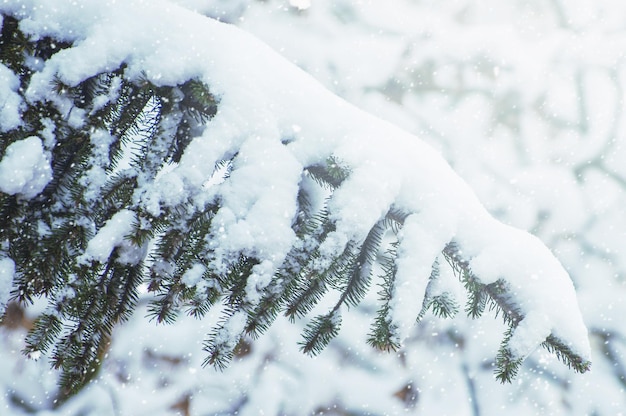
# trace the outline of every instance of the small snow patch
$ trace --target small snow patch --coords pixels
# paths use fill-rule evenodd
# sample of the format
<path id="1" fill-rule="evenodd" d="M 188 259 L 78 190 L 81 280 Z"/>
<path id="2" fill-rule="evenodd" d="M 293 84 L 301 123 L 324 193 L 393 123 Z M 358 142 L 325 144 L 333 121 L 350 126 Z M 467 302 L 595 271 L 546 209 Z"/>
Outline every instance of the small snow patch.
<path id="1" fill-rule="evenodd" d="M 2 311 L 6 305 L 8 301 L 12 284 L 13 278 L 15 271 L 15 265 L 12 259 L 8 258 L 0 259 L 0 311 Z"/>
<path id="2" fill-rule="evenodd" d="M 39 194 L 52 179 L 52 171 L 49 160 L 44 151 L 41 140 L 38 137 L 32 136 L 22 140 L 16 141 L 8 146 L 4 156 L 0 162 L 0 191 L 12 195 L 19 195 L 25 198 L 30 199 Z"/>
<path id="3" fill-rule="evenodd" d="M 130 243 L 125 239 L 132 231 L 136 216 L 133 211 L 124 209 L 118 212 L 109 220 L 105 224 L 89 242 L 84 254 L 78 258 L 79 264 L 86 264 L 90 261 L 96 261 L 100 263 L 105 263 L 108 259 L 115 248 L 120 247 L 120 252 L 126 254 L 123 259 L 121 255 L 119 261 L 126 263 L 134 263 L 136 259 L 128 255 Z"/>

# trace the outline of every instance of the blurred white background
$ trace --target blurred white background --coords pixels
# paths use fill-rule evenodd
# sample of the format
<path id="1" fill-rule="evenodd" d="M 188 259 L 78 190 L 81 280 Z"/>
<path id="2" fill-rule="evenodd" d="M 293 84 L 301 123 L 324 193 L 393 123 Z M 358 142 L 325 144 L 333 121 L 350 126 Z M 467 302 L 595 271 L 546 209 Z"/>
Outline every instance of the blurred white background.
<path id="1" fill-rule="evenodd" d="M 375 291 L 355 313 L 346 314 L 340 336 L 316 359 L 301 355 L 296 346 L 302 326 L 279 319 L 268 333 L 253 343 L 223 374 L 202 366 L 202 343 L 209 325 L 187 318 L 171 326 L 157 326 L 139 309 L 131 321 L 115 331 L 111 348 L 96 381 L 61 407 L 54 403 L 57 376 L 45 360 L 27 360 L 20 354 L 26 329 L 38 306 L 0 327 L 0 414 L 55 415 L 294 415 L 315 414 L 338 415 L 618 415 L 626 410 L 626 149 L 624 99 L 626 84 L 626 3 L 613 0 L 435 0 L 171 0 L 183 6 L 237 25 L 256 35 L 338 95 L 369 112 L 405 128 L 435 146 L 472 187 L 492 214 L 505 222 L 534 233 L 548 245 L 565 266 L 574 281 L 593 347 L 593 370 L 583 375 L 572 372 L 543 350 L 533 353 L 512 385 L 501 385 L 493 378 L 493 361 L 504 327 L 491 313 L 474 322 L 462 315 L 447 321 L 428 314 L 399 354 L 374 351 L 364 341 L 374 313 Z"/>

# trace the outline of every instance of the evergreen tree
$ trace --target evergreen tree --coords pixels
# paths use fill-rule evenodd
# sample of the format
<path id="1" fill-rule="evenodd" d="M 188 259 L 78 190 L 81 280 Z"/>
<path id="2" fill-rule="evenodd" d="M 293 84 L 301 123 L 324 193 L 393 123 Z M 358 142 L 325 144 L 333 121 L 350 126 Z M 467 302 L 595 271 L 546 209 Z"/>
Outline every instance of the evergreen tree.
<path id="1" fill-rule="evenodd" d="M 266 147 L 250 144 L 274 133 L 278 122 L 266 121 L 267 113 L 245 103 L 264 81 L 251 76 L 244 85 L 229 84 L 246 92 L 234 92 L 198 72 L 193 63 L 171 70 L 181 75 L 156 74 L 151 66 L 140 62 L 152 59 L 139 39 L 136 47 L 143 52 L 89 67 L 88 41 L 101 42 L 95 29 L 72 34 L 69 26 L 59 29 L 36 28 L 38 3 L 29 10 L 3 9 L 0 48 L 2 93 L 16 104 L 1 111 L 0 171 L 14 168 L 22 160 L 31 162 L 24 175 L 0 186 L 0 256 L 14 264 L 12 300 L 26 304 L 41 296 L 49 302 L 26 339 L 25 354 L 48 354 L 54 367 L 62 370 L 61 386 L 68 394 L 84 386 L 97 371 L 114 327 L 132 314 L 143 284 L 153 296 L 149 316 L 158 322 L 173 323 L 181 311 L 201 319 L 213 307 L 222 312 L 221 322 L 206 336 L 206 364 L 224 368 L 246 335 L 259 337 L 281 313 L 291 319 L 308 318 L 322 298 L 336 299 L 332 307 L 309 320 L 300 345 L 303 352 L 317 355 L 340 330 L 342 312 L 357 305 L 377 281 L 380 304 L 368 342 L 377 349 L 394 350 L 400 347 L 406 330 L 402 321 L 408 297 L 420 299 L 413 322 L 430 310 L 441 317 L 453 316 L 460 308 L 448 292 L 439 290 L 440 267 L 451 267 L 469 295 L 465 311 L 474 318 L 488 309 L 503 317 L 508 327 L 496 360 L 498 380 L 511 381 L 528 351 L 511 344 L 515 331 L 534 312 L 509 276 L 489 278 L 476 274 L 482 251 L 466 245 L 455 235 L 443 242 L 430 243 L 429 228 L 446 228 L 447 224 L 415 221 L 419 212 L 395 196 L 384 202 L 370 224 L 351 224 L 350 214 L 364 198 L 350 205 L 349 197 L 368 191 L 383 192 L 389 167 L 373 173 L 383 184 L 374 183 L 365 172 L 378 166 L 357 163 L 339 150 L 313 152 L 300 167 L 282 163 L 283 152 L 299 140 L 299 126 L 294 125 L 290 136 L 281 131 L 279 144 L 267 142 Z M 590 364 L 583 350 L 549 322 L 548 332 L 538 342 L 578 372 L 587 371 Z M 424 293 L 406 293 L 405 277 L 411 264 L 413 239 L 427 246 L 441 246 L 437 253 L 414 257 L 427 263 L 430 276 L 414 276 L 424 283 Z M 296 169 L 297 182 L 285 185 L 289 196 L 277 191 L 263 166 L 275 163 L 275 168 Z M 284 228 L 273 216 L 260 228 L 238 226 L 242 223 L 258 225 L 249 218 L 255 205 L 271 204 L 260 212 L 286 216 L 290 234 L 283 238 Z M 196 139 L 213 140 L 216 162 L 207 167 L 194 164 Z M 261 196 L 241 185 L 258 177 L 268 185 Z M 207 20 L 207 30 L 223 30 L 240 43 L 248 40 Z M 253 125 L 259 135 L 239 142 L 243 126 Z M 424 178 L 440 187 L 456 186 L 446 178 Z M 332 106 L 332 97 L 307 97 Z M 66 70 L 74 64 L 81 75 L 75 78 Z M 287 241 L 287 250 L 267 251 Z M 517 243 L 517 233 L 501 234 Z M 531 243 L 529 256 L 538 253 Z M 219 114 L 231 115 L 225 123 Z M 257 44 L 240 52 L 252 52 Z M 319 124 L 335 122 L 319 118 Z M 241 205 L 249 211 L 240 215 Z M 185 175 L 168 175 L 183 170 Z M 256 59 L 269 59 L 261 53 Z"/>

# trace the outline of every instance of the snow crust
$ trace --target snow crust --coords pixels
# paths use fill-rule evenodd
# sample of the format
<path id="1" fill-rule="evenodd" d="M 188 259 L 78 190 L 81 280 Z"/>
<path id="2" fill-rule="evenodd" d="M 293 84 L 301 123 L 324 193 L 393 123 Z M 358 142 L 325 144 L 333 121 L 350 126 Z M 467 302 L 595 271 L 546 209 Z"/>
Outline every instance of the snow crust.
<path id="1" fill-rule="evenodd" d="M 35 136 L 31 136 L 22 140 L 16 141 L 8 146 L 3 157 L 0 161 L 0 191 L 12 195 L 18 195 L 27 199 L 31 199 L 40 193 L 52 178 L 52 171 L 48 157 L 43 147 L 41 139 Z"/>

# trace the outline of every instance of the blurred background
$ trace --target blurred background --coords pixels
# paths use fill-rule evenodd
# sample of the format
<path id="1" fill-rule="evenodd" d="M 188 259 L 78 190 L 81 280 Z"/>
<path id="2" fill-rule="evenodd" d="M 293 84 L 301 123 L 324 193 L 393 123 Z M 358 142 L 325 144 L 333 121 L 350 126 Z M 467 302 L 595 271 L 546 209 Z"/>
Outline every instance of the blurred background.
<path id="1" fill-rule="evenodd" d="M 561 261 L 573 279 L 593 348 L 592 371 L 581 376 L 544 351 L 534 352 L 511 385 L 500 385 L 493 377 L 493 361 L 505 326 L 489 312 L 476 321 L 463 315 L 446 320 L 427 315 L 399 353 L 376 352 L 366 345 L 365 339 L 375 311 L 375 290 L 354 313 L 345 314 L 341 333 L 319 357 L 302 356 L 296 345 L 304 324 L 279 319 L 267 334 L 246 346 L 224 373 L 202 367 L 202 343 L 210 324 L 182 316 L 173 326 L 159 326 L 147 320 L 141 306 L 129 323 L 115 330 L 107 357 L 91 385 L 65 403 L 55 402 L 57 375 L 45 360 L 28 360 L 20 354 L 25 334 L 39 310 L 36 304 L 26 312 L 13 305 L 10 317 L 0 328 L 0 414 L 17 415 L 305 415 L 617 415 L 626 413 L 626 120 L 624 102 L 626 83 L 626 3 L 615 0 L 278 0 L 170 0 L 180 5 L 238 26 L 260 38 L 342 98 L 371 113 L 399 125 L 439 149 L 456 171 L 469 183 L 492 214 L 504 222 L 529 231 L 541 238 Z"/>

